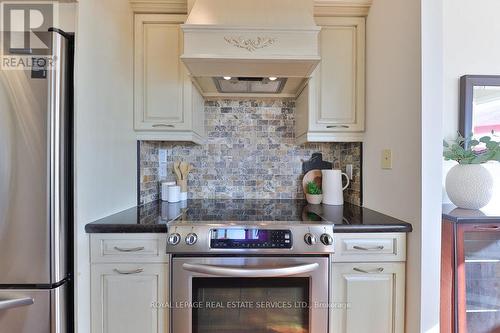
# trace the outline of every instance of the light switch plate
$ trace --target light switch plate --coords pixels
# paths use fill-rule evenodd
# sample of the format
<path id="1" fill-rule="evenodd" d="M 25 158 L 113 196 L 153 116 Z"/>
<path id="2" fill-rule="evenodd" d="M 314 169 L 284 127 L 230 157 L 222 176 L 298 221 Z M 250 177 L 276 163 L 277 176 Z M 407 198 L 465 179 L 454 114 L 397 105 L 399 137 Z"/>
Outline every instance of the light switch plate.
<path id="1" fill-rule="evenodd" d="M 384 149 L 382 152 L 381 164 L 381 168 L 384 169 L 392 169 L 392 150 L 390 149 Z"/>

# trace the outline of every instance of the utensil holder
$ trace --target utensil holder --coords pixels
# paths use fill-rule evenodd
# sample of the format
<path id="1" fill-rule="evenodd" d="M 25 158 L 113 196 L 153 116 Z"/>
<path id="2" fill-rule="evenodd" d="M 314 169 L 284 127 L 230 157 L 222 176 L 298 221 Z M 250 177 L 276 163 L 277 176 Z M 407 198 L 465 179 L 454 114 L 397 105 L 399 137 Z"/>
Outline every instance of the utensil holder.
<path id="1" fill-rule="evenodd" d="M 177 185 L 180 186 L 181 190 L 180 192 L 187 192 L 187 179 L 183 179 L 185 180 L 177 180 Z"/>

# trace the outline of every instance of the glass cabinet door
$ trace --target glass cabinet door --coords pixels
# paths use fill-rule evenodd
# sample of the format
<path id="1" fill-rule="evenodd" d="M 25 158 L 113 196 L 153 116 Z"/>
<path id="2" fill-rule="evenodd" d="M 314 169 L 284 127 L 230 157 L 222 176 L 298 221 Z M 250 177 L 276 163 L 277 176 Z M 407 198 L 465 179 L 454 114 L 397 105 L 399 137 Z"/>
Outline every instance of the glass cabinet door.
<path id="1" fill-rule="evenodd" d="M 474 225 L 467 228 L 463 234 L 463 249 L 465 265 L 465 300 L 466 324 L 468 333 L 500 333 L 500 225 Z"/>

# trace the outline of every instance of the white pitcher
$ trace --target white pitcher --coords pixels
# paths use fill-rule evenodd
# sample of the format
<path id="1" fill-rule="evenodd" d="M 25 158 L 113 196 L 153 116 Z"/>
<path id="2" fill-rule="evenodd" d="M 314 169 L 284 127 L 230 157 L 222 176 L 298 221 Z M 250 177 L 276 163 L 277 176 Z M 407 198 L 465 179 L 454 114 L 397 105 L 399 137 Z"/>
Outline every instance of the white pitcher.
<path id="1" fill-rule="evenodd" d="M 341 170 L 330 170 L 322 170 L 322 182 L 323 200 L 323 204 L 332 205 L 343 205 L 344 202 L 343 197 L 343 191 L 348 187 L 350 183 L 348 175 L 346 173 L 342 173 Z M 342 176 L 345 176 L 347 182 L 345 186 L 342 186 Z"/>

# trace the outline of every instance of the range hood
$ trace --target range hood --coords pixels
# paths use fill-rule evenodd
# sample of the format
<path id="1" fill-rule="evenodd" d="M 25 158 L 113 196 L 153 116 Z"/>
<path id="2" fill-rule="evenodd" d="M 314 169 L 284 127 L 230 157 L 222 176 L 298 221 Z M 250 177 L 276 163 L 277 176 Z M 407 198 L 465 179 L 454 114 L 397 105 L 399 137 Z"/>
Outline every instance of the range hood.
<path id="1" fill-rule="evenodd" d="M 191 75 L 196 78 L 200 77 L 219 78 L 227 77 L 238 78 L 248 77 L 253 78 L 309 78 L 320 60 L 318 41 L 319 27 L 315 24 L 313 16 L 313 0 L 196 0 L 186 22 L 182 27 L 184 34 L 184 53 L 181 58 Z"/>

